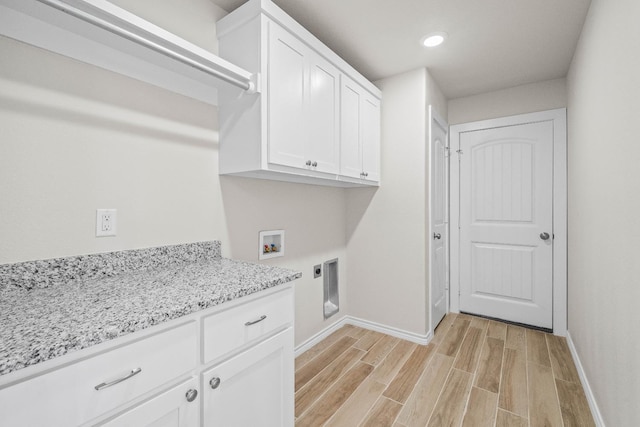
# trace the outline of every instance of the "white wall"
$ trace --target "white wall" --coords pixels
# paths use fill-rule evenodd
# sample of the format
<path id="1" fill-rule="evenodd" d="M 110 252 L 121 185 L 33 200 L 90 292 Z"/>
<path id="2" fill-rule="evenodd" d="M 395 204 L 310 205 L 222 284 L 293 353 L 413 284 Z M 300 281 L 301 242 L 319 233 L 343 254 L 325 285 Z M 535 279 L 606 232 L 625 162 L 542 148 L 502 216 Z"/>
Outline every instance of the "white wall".
<path id="1" fill-rule="evenodd" d="M 341 189 L 258 181 L 218 176 L 218 129 L 216 108 L 118 75 L 4 38 L 0 38 L 0 127 L 2 134 L 0 145 L 0 263 L 4 263 L 217 239 L 222 241 L 223 255 L 257 262 L 259 230 L 282 228 L 286 230 L 286 256 L 264 262 L 303 271 L 303 277 L 296 285 L 296 342 L 300 342 L 328 325 L 322 317 L 322 279 L 312 279 L 312 265 L 339 257 L 342 284 L 346 285 L 345 191 Z M 215 22 L 226 13 L 208 0 L 195 0 L 186 5 L 180 0 L 152 1 L 116 0 L 118 4 L 211 51 L 216 52 Z M 105 238 L 95 238 L 95 208 L 116 208 L 118 212 L 118 236 Z M 348 311 L 344 285 L 341 296 L 341 313 Z"/>
<path id="2" fill-rule="evenodd" d="M 346 221 L 346 209 L 345 190 L 334 188 L 224 176 L 219 181 L 226 222 L 226 231 L 230 237 L 222 245 L 228 247 L 230 257 L 257 262 L 258 252 L 258 234 L 260 230 L 285 229 L 285 257 L 268 260 L 263 263 L 302 271 L 303 277 L 297 281 L 295 289 L 296 297 L 296 344 L 300 344 L 318 332 L 336 321 L 348 312 L 346 241 L 345 235 Z M 313 279 L 313 266 L 335 258 L 339 258 L 340 312 L 325 322 L 323 315 L 323 277 Z"/>
<path id="3" fill-rule="evenodd" d="M 585 370 L 606 426 L 640 426 L 640 334 L 636 328 L 640 323 L 638 304 L 640 300 L 640 215 L 640 147 L 637 128 L 640 111 L 638 104 L 640 97 L 640 54 L 638 42 L 640 38 L 640 3 L 636 0 L 593 0 L 567 80 L 568 85 L 569 189 L 569 293 L 568 297 L 569 331 Z"/>
<path id="4" fill-rule="evenodd" d="M 381 187 L 376 190 L 347 190 L 347 227 L 348 293 L 350 313 L 356 317 L 394 327 L 421 336 L 428 332 L 428 306 L 426 244 L 427 216 L 426 135 L 427 100 L 440 103 L 442 109 L 446 109 L 446 101 L 440 92 L 427 95 L 428 85 L 435 86 L 426 69 L 420 69 L 376 82 L 383 92 L 382 116 Z"/>
<path id="5" fill-rule="evenodd" d="M 427 106 L 432 105 L 437 113 L 444 119 L 447 120 L 448 116 L 449 102 L 442 92 L 436 81 L 435 81 L 427 69 L 426 78 L 426 98 L 425 102 Z M 428 114 L 428 108 L 427 111 Z"/>
<path id="6" fill-rule="evenodd" d="M 449 100 L 448 107 L 449 124 L 456 124 L 501 117 L 567 107 L 566 80 L 562 78 L 508 88 L 497 91 Z"/>

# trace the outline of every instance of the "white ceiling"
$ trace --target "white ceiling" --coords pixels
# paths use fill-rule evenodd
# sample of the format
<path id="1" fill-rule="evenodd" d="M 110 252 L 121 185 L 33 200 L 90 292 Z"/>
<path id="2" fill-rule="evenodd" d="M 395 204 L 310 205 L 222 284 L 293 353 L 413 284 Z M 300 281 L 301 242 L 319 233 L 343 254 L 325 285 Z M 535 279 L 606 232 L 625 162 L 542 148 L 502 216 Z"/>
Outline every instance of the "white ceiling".
<path id="1" fill-rule="evenodd" d="M 375 80 L 421 67 L 427 67 L 445 94 L 449 99 L 566 76 L 591 0 L 274 0 L 274 2 L 369 79 Z M 445 44 L 436 49 L 426 49 L 420 45 L 420 40 L 426 33 L 443 30 L 450 35 Z M 232 11 L 247 0 L 211 0 L 225 10 Z"/>

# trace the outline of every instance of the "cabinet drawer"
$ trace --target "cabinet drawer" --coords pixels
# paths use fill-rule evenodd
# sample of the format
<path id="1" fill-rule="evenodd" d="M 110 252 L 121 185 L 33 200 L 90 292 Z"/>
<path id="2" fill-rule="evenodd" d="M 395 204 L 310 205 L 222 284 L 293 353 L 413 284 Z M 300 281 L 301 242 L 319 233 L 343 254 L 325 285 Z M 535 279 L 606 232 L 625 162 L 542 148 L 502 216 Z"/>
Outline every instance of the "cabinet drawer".
<path id="1" fill-rule="evenodd" d="M 203 363 L 207 363 L 252 341 L 257 340 L 282 327 L 293 324 L 294 311 L 293 288 L 287 289 L 211 315 L 203 318 Z"/>
<path id="2" fill-rule="evenodd" d="M 0 409 L 3 425 L 41 426 L 72 426 L 81 424 L 118 407 L 195 368 L 196 364 L 197 335 L 195 322 L 191 322 L 147 338 L 123 346 L 39 376 L 0 391 Z M 104 383 L 114 383 L 110 385 L 95 388 Z M 116 380 L 129 377 L 120 382 Z"/>

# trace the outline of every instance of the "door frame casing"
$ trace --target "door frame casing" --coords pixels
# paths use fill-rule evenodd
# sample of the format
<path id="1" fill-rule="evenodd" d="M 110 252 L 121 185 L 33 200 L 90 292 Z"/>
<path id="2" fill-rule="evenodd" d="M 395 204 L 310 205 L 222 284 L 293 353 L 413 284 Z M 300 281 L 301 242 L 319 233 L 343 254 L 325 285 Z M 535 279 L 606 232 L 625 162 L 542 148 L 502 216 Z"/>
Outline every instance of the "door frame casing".
<path id="1" fill-rule="evenodd" d="M 557 109 L 452 125 L 449 130 L 451 157 L 449 164 L 450 202 L 449 234 L 450 238 L 450 280 L 449 284 L 450 300 L 449 308 L 451 312 L 459 312 L 460 281 L 459 266 L 460 244 L 460 181 L 459 157 L 453 157 L 460 146 L 460 135 L 466 132 L 531 123 L 552 121 L 553 125 L 553 271 L 553 331 L 555 335 L 566 336 L 567 326 L 567 139 L 566 108 Z"/>
<path id="2" fill-rule="evenodd" d="M 429 297 L 429 310 L 428 329 L 433 334 L 434 330 L 437 325 L 434 325 L 432 309 L 433 305 L 433 267 L 431 263 L 433 252 L 433 240 L 431 237 L 434 232 L 432 228 L 433 204 L 431 187 L 432 149 L 433 140 L 432 125 L 434 120 L 445 132 L 445 139 L 447 149 L 450 145 L 449 134 L 449 125 L 435 109 L 432 105 L 428 105 L 428 121 L 427 162 L 428 166 L 427 171 L 428 186 L 427 189 L 429 196 L 427 210 L 428 216 L 427 239 L 428 243 L 427 248 L 427 265 L 429 265 L 428 277 Z M 449 274 L 450 264 L 449 250 L 450 222 L 449 215 L 450 211 L 449 192 L 450 150 L 445 150 L 445 162 L 447 169 L 445 176 L 447 181 L 445 184 L 445 211 L 446 235 L 444 240 L 445 250 L 445 288 L 447 312 L 450 312 L 450 292 L 446 292 L 449 288 L 450 272 Z"/>

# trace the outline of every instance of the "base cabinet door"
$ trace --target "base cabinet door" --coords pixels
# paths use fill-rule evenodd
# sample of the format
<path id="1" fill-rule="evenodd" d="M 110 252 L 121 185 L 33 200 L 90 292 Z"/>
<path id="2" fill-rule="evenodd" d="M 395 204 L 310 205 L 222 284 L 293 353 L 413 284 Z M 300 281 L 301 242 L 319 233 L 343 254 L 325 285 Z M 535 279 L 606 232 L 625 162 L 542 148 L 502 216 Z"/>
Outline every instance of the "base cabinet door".
<path id="1" fill-rule="evenodd" d="M 198 425 L 200 398 L 197 378 L 193 378 L 139 405 L 119 416 L 101 425 L 111 427 L 192 427 Z"/>
<path id="2" fill-rule="evenodd" d="M 272 427 L 294 426 L 294 369 L 293 346 L 293 329 L 289 328 L 265 341 L 225 361 L 203 373 L 203 426 L 244 427 L 249 426 Z"/>

